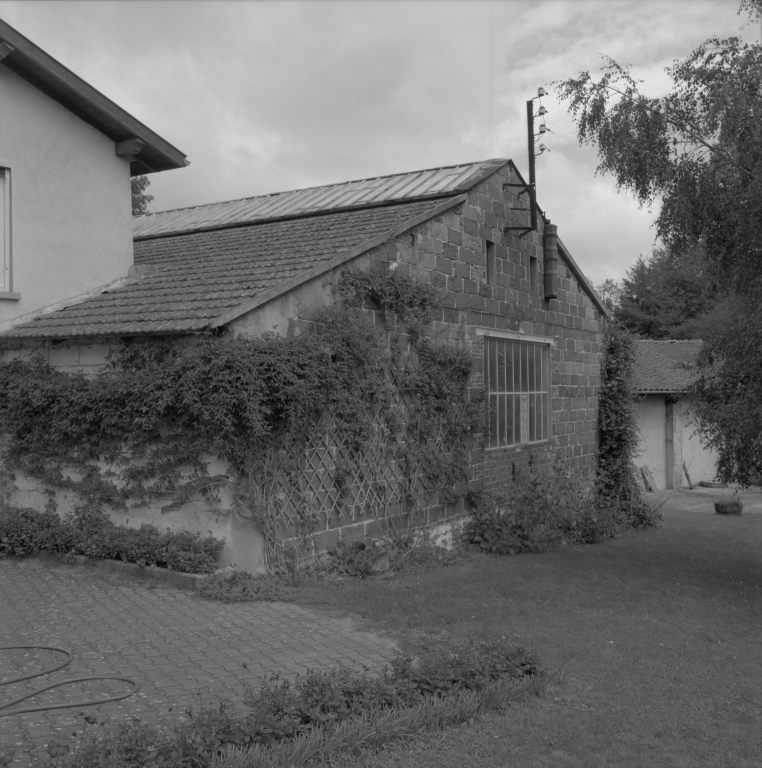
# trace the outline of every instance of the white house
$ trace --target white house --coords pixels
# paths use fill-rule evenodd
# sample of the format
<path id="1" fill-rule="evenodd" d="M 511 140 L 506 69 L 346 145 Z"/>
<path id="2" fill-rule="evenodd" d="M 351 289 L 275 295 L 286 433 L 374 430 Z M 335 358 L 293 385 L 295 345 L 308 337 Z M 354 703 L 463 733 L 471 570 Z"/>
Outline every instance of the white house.
<path id="1" fill-rule="evenodd" d="M 186 156 L 0 19 L 0 255 L 0 331 L 49 309 L 103 290 L 107 284 L 126 279 L 133 262 L 130 176 L 187 166 Z"/>
<path id="2" fill-rule="evenodd" d="M 715 479 L 717 456 L 716 452 L 707 446 L 696 433 L 690 398 L 686 394 L 695 375 L 695 361 L 702 344 L 701 340 L 669 341 L 638 340 L 637 345 L 637 360 L 635 378 L 635 391 L 640 397 L 637 406 L 638 425 L 641 433 L 640 454 L 637 466 L 648 466 L 659 489 L 673 489 L 688 485 L 686 470 L 693 485 Z"/>

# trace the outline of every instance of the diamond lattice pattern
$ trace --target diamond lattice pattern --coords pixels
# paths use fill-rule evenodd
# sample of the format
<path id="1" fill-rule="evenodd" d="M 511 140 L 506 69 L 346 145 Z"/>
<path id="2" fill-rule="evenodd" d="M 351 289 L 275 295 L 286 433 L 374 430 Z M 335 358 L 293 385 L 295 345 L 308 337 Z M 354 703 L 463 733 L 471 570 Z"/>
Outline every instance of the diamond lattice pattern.
<path id="1" fill-rule="evenodd" d="M 358 444 L 352 435 L 336 427 L 327 416 L 321 419 L 307 441 L 282 452 L 271 486 L 270 503 L 276 507 L 276 519 L 282 521 L 283 529 L 280 533 L 287 536 L 304 530 L 303 526 L 329 528 L 369 517 L 373 511 L 379 516 L 400 508 L 408 498 L 415 499 L 433 489 L 431 456 L 450 457 L 465 448 L 465 436 L 456 433 L 443 418 L 434 434 L 425 438 L 415 433 L 410 417 L 415 407 L 413 393 L 398 390 L 394 409 L 402 425 L 399 430 L 390 431 L 380 407 L 372 414 L 369 439 Z"/>

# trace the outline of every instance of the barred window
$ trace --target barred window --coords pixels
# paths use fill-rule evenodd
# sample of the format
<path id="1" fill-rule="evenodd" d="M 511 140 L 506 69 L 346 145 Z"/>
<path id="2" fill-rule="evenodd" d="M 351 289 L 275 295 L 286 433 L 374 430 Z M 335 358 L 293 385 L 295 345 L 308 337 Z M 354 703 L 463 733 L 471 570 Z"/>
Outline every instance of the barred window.
<path id="1" fill-rule="evenodd" d="M 485 337 L 484 350 L 485 357 L 484 374 L 485 392 L 488 411 L 488 447 L 495 448 L 543 441 L 549 439 L 550 419 L 550 394 L 549 345 L 501 338 Z"/>

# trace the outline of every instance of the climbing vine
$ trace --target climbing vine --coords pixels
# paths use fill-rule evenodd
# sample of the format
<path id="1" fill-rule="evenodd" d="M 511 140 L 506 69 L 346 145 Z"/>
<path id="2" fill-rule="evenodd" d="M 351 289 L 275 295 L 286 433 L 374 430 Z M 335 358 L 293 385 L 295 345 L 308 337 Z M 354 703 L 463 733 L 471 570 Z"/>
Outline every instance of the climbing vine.
<path id="1" fill-rule="evenodd" d="M 603 498 L 624 511 L 632 527 L 650 527 L 658 517 L 645 501 L 635 475 L 635 461 L 638 454 L 639 435 L 636 418 L 633 380 L 635 365 L 635 339 L 626 329 L 610 321 L 605 327 L 604 338 L 604 353 L 601 370 L 601 385 L 599 397 L 599 440 L 598 491 Z"/>
<path id="2" fill-rule="evenodd" d="M 427 438 L 445 423 L 454 442 L 468 434 L 480 410 L 477 403 L 465 404 L 471 364 L 469 352 L 437 344 L 420 331 L 434 306 L 436 291 L 402 274 L 346 273 L 338 284 L 341 302 L 316 314 L 307 331 L 292 338 L 200 335 L 179 340 L 165 338 L 131 340 L 113 355 L 105 369 L 92 376 L 55 370 L 39 356 L 0 365 L 0 432 L 3 436 L 2 461 L 7 470 L 34 477 L 50 489 L 70 489 L 85 503 L 123 507 L 174 494 L 170 506 L 179 507 L 200 493 L 214 502 L 223 487 L 234 486 L 236 495 L 254 507 L 267 508 L 267 478 L 278 471 L 278 457 L 288 447 L 300 444 L 322 424 L 360 445 L 370 439 L 379 417 L 390 432 L 415 431 L 418 454 L 427 452 Z M 464 455 L 431 451 L 424 459 L 428 486 L 450 496 L 463 475 Z M 371 306 L 402 318 L 406 338 L 404 344 L 367 321 L 361 307 Z M 396 390 L 412 393 L 412 406 L 404 416 L 394 406 Z M 209 471 L 210 457 L 223 459 L 232 476 L 213 476 Z M 276 537 L 279 520 L 261 518 L 266 536 Z M 349 469 L 339 466 L 333 479 L 339 489 L 348 482 Z M 310 527 L 309 511 L 304 512 L 305 531 Z"/>

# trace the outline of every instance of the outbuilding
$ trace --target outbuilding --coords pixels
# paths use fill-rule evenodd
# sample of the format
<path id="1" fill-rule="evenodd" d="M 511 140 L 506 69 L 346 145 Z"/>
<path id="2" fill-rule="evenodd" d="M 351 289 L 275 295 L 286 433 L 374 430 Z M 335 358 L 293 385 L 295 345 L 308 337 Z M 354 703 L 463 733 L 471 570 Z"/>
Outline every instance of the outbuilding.
<path id="1" fill-rule="evenodd" d="M 658 489 L 675 489 L 691 484 L 715 481 L 717 453 L 697 435 L 689 388 L 695 377 L 695 362 L 702 345 L 701 340 L 638 340 L 634 389 L 639 398 L 637 405 L 637 420 L 641 435 L 639 464 L 648 468 Z"/>
<path id="2" fill-rule="evenodd" d="M 398 174 L 140 216 L 134 221 L 134 278 L 85 300 L 17 324 L 0 334 L 1 360 L 40 353 L 60 369 L 94 371 L 103 365 L 108 353 L 124 339 L 145 336 L 182 337 L 195 334 L 227 332 L 248 335 L 298 333 L 314 308 L 334 303 L 336 278 L 346 269 L 400 271 L 436 288 L 441 305 L 430 326 L 439 342 L 470 350 L 474 361 L 471 390 L 485 397 L 486 431 L 469 452 L 468 480 L 476 489 L 501 489 L 528 463 L 545 460 L 555 449 L 572 472 L 591 473 L 597 462 L 597 409 L 604 307 L 547 217 L 539 215 L 538 231 L 532 230 L 524 196 L 526 184 L 511 160 L 499 159 Z M 153 508 L 129 511 L 130 523 L 158 519 L 173 526 L 215 531 L 234 544 L 245 540 L 234 518 L 211 520 L 196 506 L 192 512 L 182 509 L 168 516 Z M 338 535 L 362 534 L 368 521 L 353 515 L 340 521 L 324 503 L 331 494 L 315 490 L 326 545 Z M 47 498 L 41 486 L 24 482 L 23 500 L 40 504 Z M 316 476 L 331 477 L 331 466 L 312 464 Z M 367 315 L 381 326 L 385 319 L 371 308 Z M 238 563 L 251 558 L 239 552 L 230 556 Z M 462 504 L 444 515 L 463 512 Z"/>

